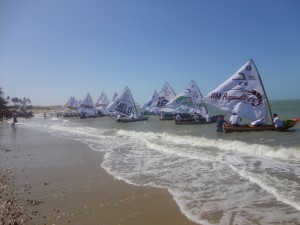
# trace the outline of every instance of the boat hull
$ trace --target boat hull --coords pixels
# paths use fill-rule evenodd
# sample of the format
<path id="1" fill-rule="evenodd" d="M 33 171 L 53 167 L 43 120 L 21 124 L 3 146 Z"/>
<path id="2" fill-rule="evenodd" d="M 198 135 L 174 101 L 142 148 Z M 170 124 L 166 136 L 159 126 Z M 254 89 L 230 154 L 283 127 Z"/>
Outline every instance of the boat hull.
<path id="1" fill-rule="evenodd" d="M 144 121 L 149 119 L 149 118 L 147 115 L 146 117 L 140 118 L 122 118 L 115 120 L 118 122 L 131 122 Z"/>
<path id="2" fill-rule="evenodd" d="M 205 124 L 215 123 L 220 115 L 214 115 L 216 116 L 212 116 L 210 122 L 208 122 L 203 118 L 199 120 L 194 119 L 190 119 L 184 120 L 184 119 L 181 121 L 176 121 L 175 119 L 175 124 L 179 125 L 184 124 L 190 125 Z"/>
<path id="3" fill-rule="evenodd" d="M 95 115 L 82 115 L 81 117 L 80 115 L 80 119 L 94 118 L 99 117 Z"/>
<path id="4" fill-rule="evenodd" d="M 283 131 L 292 128 L 299 120 L 299 118 L 293 118 L 295 119 L 288 120 L 284 120 L 282 121 L 284 125 L 282 128 L 278 129 L 276 129 L 274 125 L 262 125 L 260 126 L 246 125 L 232 126 L 234 125 L 225 124 L 223 125 L 224 131 L 225 133 L 236 132 L 240 132 L 259 131 Z"/>
<path id="5" fill-rule="evenodd" d="M 172 117 L 159 117 L 160 120 L 174 120 L 176 118 Z"/>

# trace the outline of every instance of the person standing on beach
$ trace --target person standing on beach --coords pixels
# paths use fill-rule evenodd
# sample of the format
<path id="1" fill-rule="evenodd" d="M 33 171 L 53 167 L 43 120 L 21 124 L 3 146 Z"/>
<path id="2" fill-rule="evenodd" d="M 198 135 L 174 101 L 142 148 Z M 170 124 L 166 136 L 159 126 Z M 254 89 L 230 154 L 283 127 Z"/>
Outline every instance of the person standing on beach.
<path id="1" fill-rule="evenodd" d="M 14 112 L 13 117 L 13 123 L 10 125 L 12 126 L 16 125 L 14 124 L 18 122 L 17 120 L 17 116 L 18 116 L 17 112 Z"/>

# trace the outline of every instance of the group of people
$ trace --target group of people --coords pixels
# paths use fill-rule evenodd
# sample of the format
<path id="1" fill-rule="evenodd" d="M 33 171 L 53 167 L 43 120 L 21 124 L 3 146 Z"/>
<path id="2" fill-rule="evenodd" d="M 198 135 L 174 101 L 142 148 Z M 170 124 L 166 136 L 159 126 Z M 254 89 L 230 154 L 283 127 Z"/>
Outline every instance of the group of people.
<path id="1" fill-rule="evenodd" d="M 228 122 L 224 119 L 225 115 L 221 115 L 217 120 L 216 124 L 217 130 L 217 132 L 223 132 L 223 124 L 229 124 L 235 126 L 239 126 L 239 121 L 241 121 L 241 117 L 240 119 L 237 114 L 234 112 L 231 116 L 229 120 L 231 122 Z M 273 114 L 273 119 L 274 117 L 273 123 L 276 129 L 280 129 L 283 127 L 283 123 L 277 114 Z M 252 126 L 260 126 L 264 124 L 263 122 L 265 118 L 265 116 L 261 118 L 252 122 L 251 123 Z"/>

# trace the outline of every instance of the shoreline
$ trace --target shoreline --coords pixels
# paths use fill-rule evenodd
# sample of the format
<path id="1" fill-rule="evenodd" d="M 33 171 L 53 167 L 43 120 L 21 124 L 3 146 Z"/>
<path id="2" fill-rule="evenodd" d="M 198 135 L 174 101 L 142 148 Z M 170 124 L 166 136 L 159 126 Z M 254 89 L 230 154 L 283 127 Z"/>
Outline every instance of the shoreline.
<path id="1" fill-rule="evenodd" d="M 197 225 L 182 214 L 171 194 L 167 190 L 153 187 L 141 187 L 128 184 L 109 175 L 100 165 L 103 160 L 104 153 L 95 151 L 79 141 L 63 139 L 48 134 L 19 127 L 11 127 L 7 122 L 0 122 L 0 182 L 9 182 L 10 185 L 5 185 L 7 194 L 0 201 L 3 206 L 13 199 L 15 207 L 10 213 L 20 218 L 10 218 L 20 224 L 54 224 L 58 225 L 73 224 L 82 224 L 92 225 L 97 224 L 147 225 L 164 225 L 168 224 L 177 225 Z M 4 176 L 5 171 L 10 174 Z"/>

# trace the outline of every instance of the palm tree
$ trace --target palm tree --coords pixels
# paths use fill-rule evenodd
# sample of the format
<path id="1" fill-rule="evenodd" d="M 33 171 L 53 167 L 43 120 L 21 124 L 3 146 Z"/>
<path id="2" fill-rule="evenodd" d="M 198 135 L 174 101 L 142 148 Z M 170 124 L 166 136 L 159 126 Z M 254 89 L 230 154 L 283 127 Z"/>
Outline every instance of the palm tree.
<path id="1" fill-rule="evenodd" d="M 15 105 L 17 105 L 15 104 L 19 102 L 19 99 L 16 97 L 12 98 L 11 97 L 11 102 L 15 103 L 13 104 Z"/>
<path id="2" fill-rule="evenodd" d="M 8 106 L 5 105 L 7 105 L 7 101 L 4 97 L 5 94 L 1 87 L 0 88 L 0 110 L 3 109 L 4 109 Z"/>

